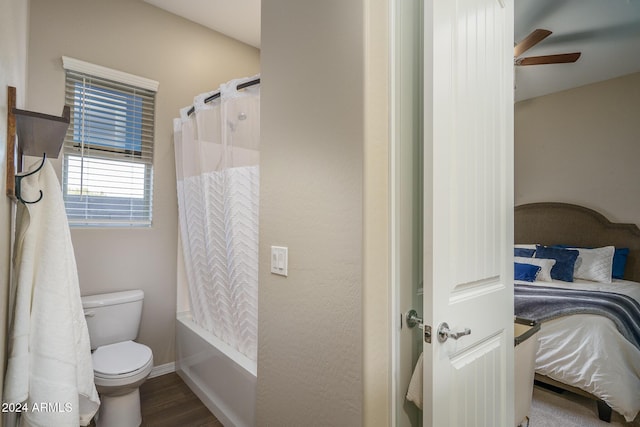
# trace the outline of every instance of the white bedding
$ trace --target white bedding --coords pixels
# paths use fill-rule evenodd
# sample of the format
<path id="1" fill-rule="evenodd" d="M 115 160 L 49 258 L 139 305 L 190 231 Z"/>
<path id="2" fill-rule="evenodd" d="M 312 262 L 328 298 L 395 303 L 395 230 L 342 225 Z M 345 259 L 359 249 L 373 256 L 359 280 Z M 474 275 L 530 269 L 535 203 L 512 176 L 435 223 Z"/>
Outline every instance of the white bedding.
<path id="1" fill-rule="evenodd" d="M 628 341 L 620 334 L 611 320 L 605 317 L 596 315 L 570 315 L 542 323 L 538 336 L 540 344 L 536 357 L 536 372 L 561 382 L 584 390 L 600 398 L 616 411 L 623 415 L 627 421 L 632 421 L 640 411 L 640 350 Z M 640 302 L 640 283 L 619 280 L 615 280 L 610 284 L 579 280 L 569 283 L 560 281 L 548 282 L 515 282 L 524 284 L 616 292 L 631 296 Z"/>

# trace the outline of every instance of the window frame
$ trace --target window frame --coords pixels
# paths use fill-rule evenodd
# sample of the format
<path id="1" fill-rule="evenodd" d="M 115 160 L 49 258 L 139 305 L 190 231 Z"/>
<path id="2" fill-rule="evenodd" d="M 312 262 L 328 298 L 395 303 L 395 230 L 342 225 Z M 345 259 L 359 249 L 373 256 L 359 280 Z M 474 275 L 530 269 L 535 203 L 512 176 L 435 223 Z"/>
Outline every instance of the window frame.
<path id="1" fill-rule="evenodd" d="M 151 227 L 153 215 L 153 157 L 155 134 L 155 99 L 159 82 L 67 57 L 63 57 L 63 67 L 65 71 L 65 84 L 66 102 L 71 107 L 71 122 L 63 145 L 62 184 L 63 196 L 70 226 L 75 227 Z M 80 193 L 86 188 L 82 181 L 95 172 L 102 184 L 113 184 L 112 193 L 98 194 L 74 194 L 70 190 L 70 175 L 80 174 Z M 116 195 L 122 190 L 126 191 L 127 184 L 142 191 L 142 197 Z M 76 157 L 80 163 L 80 172 L 71 172 L 70 161 Z M 143 165 L 145 171 L 135 177 L 125 176 L 128 163 L 131 176 Z M 113 143 L 109 144 L 109 136 L 114 136 Z M 102 106 L 115 108 L 102 111 Z M 108 215 L 101 219 L 98 213 Z M 123 179 L 118 181 L 119 174 L 123 174 Z M 130 108 L 131 104 L 136 104 L 136 108 Z M 77 208 L 79 215 L 73 215 Z M 83 123 L 88 123 L 87 130 Z"/>

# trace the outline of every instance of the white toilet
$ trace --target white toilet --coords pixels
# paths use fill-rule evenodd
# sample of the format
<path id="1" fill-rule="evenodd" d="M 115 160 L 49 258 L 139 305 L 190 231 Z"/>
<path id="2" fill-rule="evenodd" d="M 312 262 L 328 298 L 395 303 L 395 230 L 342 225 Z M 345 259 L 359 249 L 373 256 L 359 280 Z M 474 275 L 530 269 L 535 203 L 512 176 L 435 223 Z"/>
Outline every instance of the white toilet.
<path id="1" fill-rule="evenodd" d="M 101 400 L 101 404 L 96 420 L 97 427 L 139 427 L 142 421 L 140 406 L 139 387 L 150 374 L 153 364 L 152 350 L 146 346 L 132 341 L 137 337 L 141 316 L 144 294 L 142 289 L 89 296 L 81 297 L 90 338 L 94 373 L 94 381 Z"/>

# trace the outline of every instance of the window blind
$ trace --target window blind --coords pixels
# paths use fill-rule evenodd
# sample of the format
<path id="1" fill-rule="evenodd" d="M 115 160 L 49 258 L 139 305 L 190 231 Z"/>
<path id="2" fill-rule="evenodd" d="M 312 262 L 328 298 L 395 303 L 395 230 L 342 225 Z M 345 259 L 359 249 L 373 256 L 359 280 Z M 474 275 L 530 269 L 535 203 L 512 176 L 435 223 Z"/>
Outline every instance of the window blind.
<path id="1" fill-rule="evenodd" d="M 64 158 L 63 167 L 63 196 L 70 226 L 150 226 L 152 219 L 153 150 L 155 109 L 155 91 L 82 72 L 66 69 L 65 102 L 71 109 L 71 119 L 63 147 Z"/>

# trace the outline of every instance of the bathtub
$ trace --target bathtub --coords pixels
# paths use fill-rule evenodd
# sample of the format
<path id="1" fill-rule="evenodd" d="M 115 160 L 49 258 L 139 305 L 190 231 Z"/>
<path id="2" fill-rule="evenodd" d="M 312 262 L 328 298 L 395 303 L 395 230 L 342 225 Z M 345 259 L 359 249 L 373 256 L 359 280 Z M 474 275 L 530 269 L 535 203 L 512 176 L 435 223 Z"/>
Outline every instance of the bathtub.
<path id="1" fill-rule="evenodd" d="M 177 350 L 176 371 L 190 388 L 225 427 L 234 426 L 243 427 L 255 426 L 256 381 L 256 363 L 237 351 L 233 349 L 193 322 L 189 312 L 177 314 L 176 331 L 176 340 Z"/>

